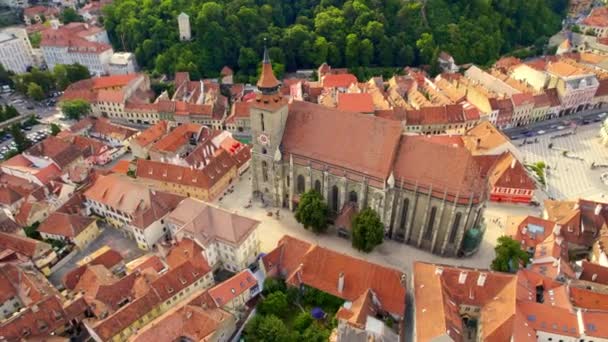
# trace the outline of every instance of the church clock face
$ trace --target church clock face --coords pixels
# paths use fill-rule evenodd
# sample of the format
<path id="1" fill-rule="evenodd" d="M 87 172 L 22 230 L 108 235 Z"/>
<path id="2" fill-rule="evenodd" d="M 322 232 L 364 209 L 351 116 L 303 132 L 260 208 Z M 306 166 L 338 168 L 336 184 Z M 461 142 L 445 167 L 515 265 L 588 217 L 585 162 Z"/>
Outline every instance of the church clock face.
<path id="1" fill-rule="evenodd" d="M 258 142 L 263 145 L 268 145 L 270 141 L 268 136 L 264 134 L 260 134 L 258 137 Z"/>

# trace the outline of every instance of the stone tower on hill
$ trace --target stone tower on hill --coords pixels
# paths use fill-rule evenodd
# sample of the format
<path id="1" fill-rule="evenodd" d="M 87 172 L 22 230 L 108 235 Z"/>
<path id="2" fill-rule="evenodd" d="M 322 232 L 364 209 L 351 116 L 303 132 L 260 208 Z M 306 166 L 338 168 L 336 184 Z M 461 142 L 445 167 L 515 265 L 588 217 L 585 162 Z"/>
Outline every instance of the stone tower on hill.
<path id="1" fill-rule="evenodd" d="M 180 38 L 181 41 L 189 41 L 191 38 L 191 29 L 190 25 L 189 16 L 183 12 L 178 15 L 178 23 Z"/>

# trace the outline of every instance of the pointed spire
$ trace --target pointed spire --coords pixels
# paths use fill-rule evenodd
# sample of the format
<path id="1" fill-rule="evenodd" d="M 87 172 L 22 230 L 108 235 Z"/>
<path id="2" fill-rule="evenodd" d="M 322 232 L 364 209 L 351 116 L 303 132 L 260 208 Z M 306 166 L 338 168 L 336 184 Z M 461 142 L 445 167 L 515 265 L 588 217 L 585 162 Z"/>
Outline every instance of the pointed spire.
<path id="1" fill-rule="evenodd" d="M 275 77 L 270 60 L 266 43 L 266 39 L 264 39 L 264 49 L 263 62 L 261 74 L 257 84 L 258 89 L 264 94 L 276 94 L 280 85 L 279 81 Z"/>
<path id="2" fill-rule="evenodd" d="M 267 40 L 268 39 L 264 38 L 264 49 L 263 60 L 263 64 L 271 64 L 269 56 L 266 42 Z"/>

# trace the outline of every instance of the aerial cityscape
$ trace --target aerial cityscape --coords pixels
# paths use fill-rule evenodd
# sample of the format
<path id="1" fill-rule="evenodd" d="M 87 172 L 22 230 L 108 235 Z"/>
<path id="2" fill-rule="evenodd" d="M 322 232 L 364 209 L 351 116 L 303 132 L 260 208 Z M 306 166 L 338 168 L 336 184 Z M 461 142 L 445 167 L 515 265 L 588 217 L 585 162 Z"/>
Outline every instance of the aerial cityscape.
<path id="1" fill-rule="evenodd" d="M 603 0 L 382 0 L 153 0 L 0 0 L 0 342 L 37 341 L 283 342 L 521 341 L 608 342 L 608 3 Z"/>

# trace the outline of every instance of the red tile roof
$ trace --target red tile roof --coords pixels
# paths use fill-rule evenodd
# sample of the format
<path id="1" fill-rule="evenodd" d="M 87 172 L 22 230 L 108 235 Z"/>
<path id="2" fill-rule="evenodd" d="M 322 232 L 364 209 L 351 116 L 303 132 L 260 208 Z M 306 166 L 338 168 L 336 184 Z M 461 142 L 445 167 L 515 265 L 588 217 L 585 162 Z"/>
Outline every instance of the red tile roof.
<path id="1" fill-rule="evenodd" d="M 39 257 L 41 252 L 47 251 L 51 249 L 50 245 L 44 242 L 43 242 L 15 234 L 9 234 L 0 232 L 0 247 L 3 249 L 9 249 L 26 256 L 30 258 L 35 258 Z"/>
<path id="2" fill-rule="evenodd" d="M 170 268 L 174 268 L 182 264 L 187 261 L 190 261 L 193 265 L 202 269 L 206 272 L 210 271 L 211 269 L 204 255 L 204 251 L 193 239 L 184 238 L 174 245 L 166 256 L 166 261 Z"/>
<path id="3" fill-rule="evenodd" d="M 115 173 L 124 174 L 126 175 L 128 172 L 130 168 L 131 162 L 128 160 L 121 160 L 113 167 L 112 167 L 111 171 Z"/>
<path id="4" fill-rule="evenodd" d="M 401 317 L 405 314 L 406 293 L 404 275 L 399 271 L 333 251 L 286 235 L 278 242 L 279 246 L 262 258 L 266 271 L 276 275 L 284 274 L 287 283 L 293 286 L 304 284 L 349 301 L 355 301 L 365 294 L 369 289 L 375 294 L 382 309 L 396 316 Z M 344 277 L 344 283 L 342 291 L 338 291 L 338 279 L 341 273 Z"/>
<path id="5" fill-rule="evenodd" d="M 159 122 L 140 133 L 134 140 L 139 146 L 144 147 L 156 142 L 169 132 L 168 122 L 163 120 L 159 121 Z"/>
<path id="6" fill-rule="evenodd" d="M 74 146 L 55 137 L 51 136 L 34 145 L 25 151 L 24 153 L 30 155 L 42 158 L 47 157 L 57 164 L 58 167 L 62 168 L 70 164 L 80 157 L 82 157 L 82 153 Z"/>
<path id="7" fill-rule="evenodd" d="M 308 102 L 294 101 L 289 106 L 289 114 L 282 141 L 282 152 L 287 156 L 292 153 L 310 158 L 329 165 L 335 165 L 360 172 L 379 179 L 387 179 L 390 173 L 393 161 L 401 135 L 402 129 L 400 123 L 377 118 L 368 115 L 343 112 Z M 326 144 L 325 141 L 332 141 L 332 144 Z M 353 136 L 361 137 L 353 140 Z"/>
<path id="8" fill-rule="evenodd" d="M 234 161 L 226 151 L 220 150 L 214 158 L 205 166 L 201 169 L 189 166 L 183 166 L 149 160 L 139 159 L 137 162 L 137 170 L 136 174 L 138 178 L 149 179 L 205 189 L 209 190 L 229 172 L 236 165 Z"/>
<path id="9" fill-rule="evenodd" d="M 222 307 L 228 304 L 235 298 L 247 291 L 258 285 L 256 278 L 249 269 L 245 269 L 227 280 L 208 290 L 208 292 L 218 307 Z"/>
<path id="10" fill-rule="evenodd" d="M 584 20 L 583 18 L 582 24 L 589 26 L 598 27 L 607 27 L 608 25 L 608 14 L 604 7 L 598 8 L 593 10 Z"/>
<path id="11" fill-rule="evenodd" d="M 593 263 L 583 260 L 582 263 L 582 272 L 580 275 L 579 279 L 583 280 L 590 281 L 606 285 L 608 285 L 608 267 L 605 267 L 598 264 Z"/>
<path id="12" fill-rule="evenodd" d="M 536 185 L 524 167 L 511 152 L 504 152 L 499 158 L 489 175 L 489 181 L 492 186 L 515 189 L 536 190 Z"/>
<path id="13" fill-rule="evenodd" d="M 530 94 L 526 93 L 515 93 L 517 94 L 513 94 L 511 98 L 513 102 L 513 105 L 517 107 L 518 106 L 530 105 L 534 103 L 534 96 Z"/>
<path id="14" fill-rule="evenodd" d="M 152 148 L 159 151 L 174 152 L 188 142 L 191 136 L 195 136 L 205 130 L 202 125 L 192 123 L 188 123 L 177 127 L 172 131 L 159 140 L 154 144 Z"/>
<path id="15" fill-rule="evenodd" d="M 346 74 L 329 74 L 324 76 L 321 80 L 322 86 L 326 88 L 340 87 L 341 88 L 348 88 L 352 83 L 357 84 L 358 82 L 357 78 L 354 75 L 345 73 Z"/>
<path id="16" fill-rule="evenodd" d="M 0 332 L 7 341 L 16 341 L 24 339 L 30 340 L 36 338 L 47 339 L 50 333 L 63 327 L 68 323 L 67 318 L 62 306 L 62 300 L 57 296 L 51 295 L 38 302 L 29 306 L 17 315 L 0 323 Z"/>
<path id="17" fill-rule="evenodd" d="M 338 96 L 338 102 L 337 109 L 342 111 L 364 113 L 374 113 L 374 105 L 373 100 L 371 94 L 367 93 L 340 93 Z"/>
<path id="18" fill-rule="evenodd" d="M 95 221 L 93 218 L 84 216 L 55 212 L 48 216 L 48 218 L 39 226 L 38 231 L 44 233 L 62 236 L 69 238 L 73 238 L 77 236 Z"/>

